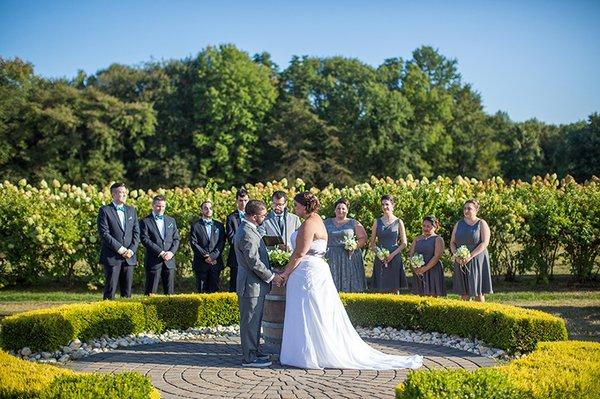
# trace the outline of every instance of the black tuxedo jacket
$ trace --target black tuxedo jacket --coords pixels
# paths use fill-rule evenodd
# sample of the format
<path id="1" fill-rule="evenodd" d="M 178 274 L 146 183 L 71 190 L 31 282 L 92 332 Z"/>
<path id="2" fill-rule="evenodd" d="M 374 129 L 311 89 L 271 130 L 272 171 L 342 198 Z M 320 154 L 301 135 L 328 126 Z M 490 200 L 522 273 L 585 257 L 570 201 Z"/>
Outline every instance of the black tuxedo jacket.
<path id="1" fill-rule="evenodd" d="M 139 224 L 135 208 L 130 206 L 124 205 L 125 213 L 125 229 L 122 228 L 117 212 L 116 207 L 111 203 L 100 208 L 97 220 L 97 224 L 99 235 L 101 240 L 100 261 L 103 265 L 112 266 L 116 266 L 121 265 L 124 260 L 130 265 L 137 265 L 136 253 L 140 240 Z M 127 260 L 117 252 L 121 246 L 133 251 L 134 255 Z"/>
<path id="2" fill-rule="evenodd" d="M 201 271 L 205 271 L 217 266 L 221 271 L 224 267 L 222 256 L 225 243 L 225 230 L 223 224 L 217 221 L 213 221 L 211 233 L 211 237 L 209 238 L 202 219 L 191 225 L 189 241 L 194 254 L 193 263 L 193 268 Z M 217 260 L 217 264 L 213 266 L 204 261 L 204 255 L 209 254 L 212 258 Z"/>
<path id="3" fill-rule="evenodd" d="M 238 266 L 236 256 L 234 242 L 233 238 L 237 230 L 241 223 L 240 213 L 237 209 L 228 215 L 226 221 L 226 237 L 229 244 L 229 252 L 227 262 L 227 266 L 236 268 Z"/>
<path id="4" fill-rule="evenodd" d="M 155 270 L 161 268 L 163 264 L 170 269 L 176 268 L 175 257 L 166 262 L 158 255 L 164 251 L 169 251 L 175 254 L 179 247 L 180 243 L 180 238 L 175 219 L 164 214 L 164 222 L 165 234 L 163 239 L 158 229 L 153 213 L 151 213 L 140 221 L 140 231 L 141 241 L 146 249 L 144 260 L 144 267 Z"/>

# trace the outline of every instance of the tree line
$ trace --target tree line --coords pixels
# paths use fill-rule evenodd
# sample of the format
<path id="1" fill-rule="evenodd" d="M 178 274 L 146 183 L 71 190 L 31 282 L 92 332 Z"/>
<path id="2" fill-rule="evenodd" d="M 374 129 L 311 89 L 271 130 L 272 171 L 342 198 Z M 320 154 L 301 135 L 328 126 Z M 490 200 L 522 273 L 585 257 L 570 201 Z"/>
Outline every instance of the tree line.
<path id="1" fill-rule="evenodd" d="M 302 178 L 307 184 L 322 187 L 328 185 L 345 186 L 368 180 L 370 176 L 414 176 L 458 175 L 484 179 L 498 175 L 509 181 L 553 172 L 561 176 L 571 175 L 580 182 L 600 173 L 600 118 L 596 112 L 585 121 L 557 126 L 533 119 L 515 123 L 503 111 L 489 116 L 484 110 L 481 95 L 469 84 L 462 81 L 457 60 L 448 58 L 426 45 L 415 50 L 410 59 L 389 58 L 376 68 L 353 58 L 294 56 L 286 69 L 279 68 L 266 52 L 252 56 L 230 44 L 206 47 L 195 56 L 179 60 L 151 61 L 138 66 L 112 65 L 89 76 L 82 72 L 72 79 L 49 79 L 36 75 L 31 64 L 20 59 L 0 59 L 0 172 L 5 179 L 35 181 L 56 179 L 76 183 L 106 184 L 110 180 L 123 180 L 133 187 L 143 188 L 205 185 L 211 181 L 235 185 L 282 178 Z"/>

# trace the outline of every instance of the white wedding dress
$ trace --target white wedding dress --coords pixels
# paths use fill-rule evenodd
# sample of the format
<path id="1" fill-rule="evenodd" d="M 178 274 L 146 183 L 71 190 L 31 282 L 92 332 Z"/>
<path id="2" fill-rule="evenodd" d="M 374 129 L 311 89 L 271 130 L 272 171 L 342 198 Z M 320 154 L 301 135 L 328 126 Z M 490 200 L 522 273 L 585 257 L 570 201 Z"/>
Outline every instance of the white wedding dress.
<path id="1" fill-rule="evenodd" d="M 382 353 L 372 348 L 362 340 L 348 318 L 333 281 L 329 267 L 323 258 L 327 245 L 327 240 L 314 240 L 311 245 L 309 253 L 289 276 L 286 288 L 286 302 L 284 326 L 280 358 L 280 363 L 301 368 L 310 369 L 334 368 L 341 369 L 366 369 L 377 370 L 422 367 L 423 357 L 419 355 L 407 356 L 398 356 Z M 296 233 L 291 236 L 291 242 L 295 245 Z"/>

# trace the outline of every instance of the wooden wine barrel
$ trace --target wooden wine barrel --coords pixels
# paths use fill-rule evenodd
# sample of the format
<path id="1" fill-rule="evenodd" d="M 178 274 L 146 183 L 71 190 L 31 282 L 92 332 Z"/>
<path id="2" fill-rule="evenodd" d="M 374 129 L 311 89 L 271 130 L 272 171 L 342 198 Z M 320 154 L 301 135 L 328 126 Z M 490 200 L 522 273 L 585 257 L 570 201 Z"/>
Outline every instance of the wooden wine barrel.
<path id="1" fill-rule="evenodd" d="M 281 344 L 283 329 L 283 325 L 285 314 L 285 287 L 277 287 L 274 283 L 268 295 L 266 295 L 263 312 L 262 327 L 262 336 L 266 345 L 270 346 L 275 349 L 278 354 Z"/>

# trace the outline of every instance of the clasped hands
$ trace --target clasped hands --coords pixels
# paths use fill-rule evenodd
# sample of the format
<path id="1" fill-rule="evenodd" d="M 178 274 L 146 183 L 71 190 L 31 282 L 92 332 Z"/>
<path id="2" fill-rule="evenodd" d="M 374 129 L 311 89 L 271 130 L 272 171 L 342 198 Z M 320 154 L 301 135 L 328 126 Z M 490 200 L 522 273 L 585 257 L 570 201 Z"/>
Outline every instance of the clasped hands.
<path id="1" fill-rule="evenodd" d="M 207 255 L 204 255 L 204 261 L 209 264 L 214 266 L 215 265 L 217 264 L 217 260 L 212 258 L 209 254 L 205 254 Z"/>
<path id="2" fill-rule="evenodd" d="M 172 259 L 174 256 L 174 254 L 170 251 L 165 251 L 160 254 L 160 257 L 162 257 L 164 261 L 168 261 Z"/>
<path id="3" fill-rule="evenodd" d="M 283 274 L 275 274 L 275 275 L 272 281 L 275 285 L 279 287 L 283 287 L 286 284 L 288 276 L 282 273 Z"/>
<path id="4" fill-rule="evenodd" d="M 129 259 L 134 256 L 134 252 L 130 249 L 129 249 L 122 248 L 119 252 L 120 255 L 125 259 Z M 122 250 L 124 249 L 124 251 Z"/>

